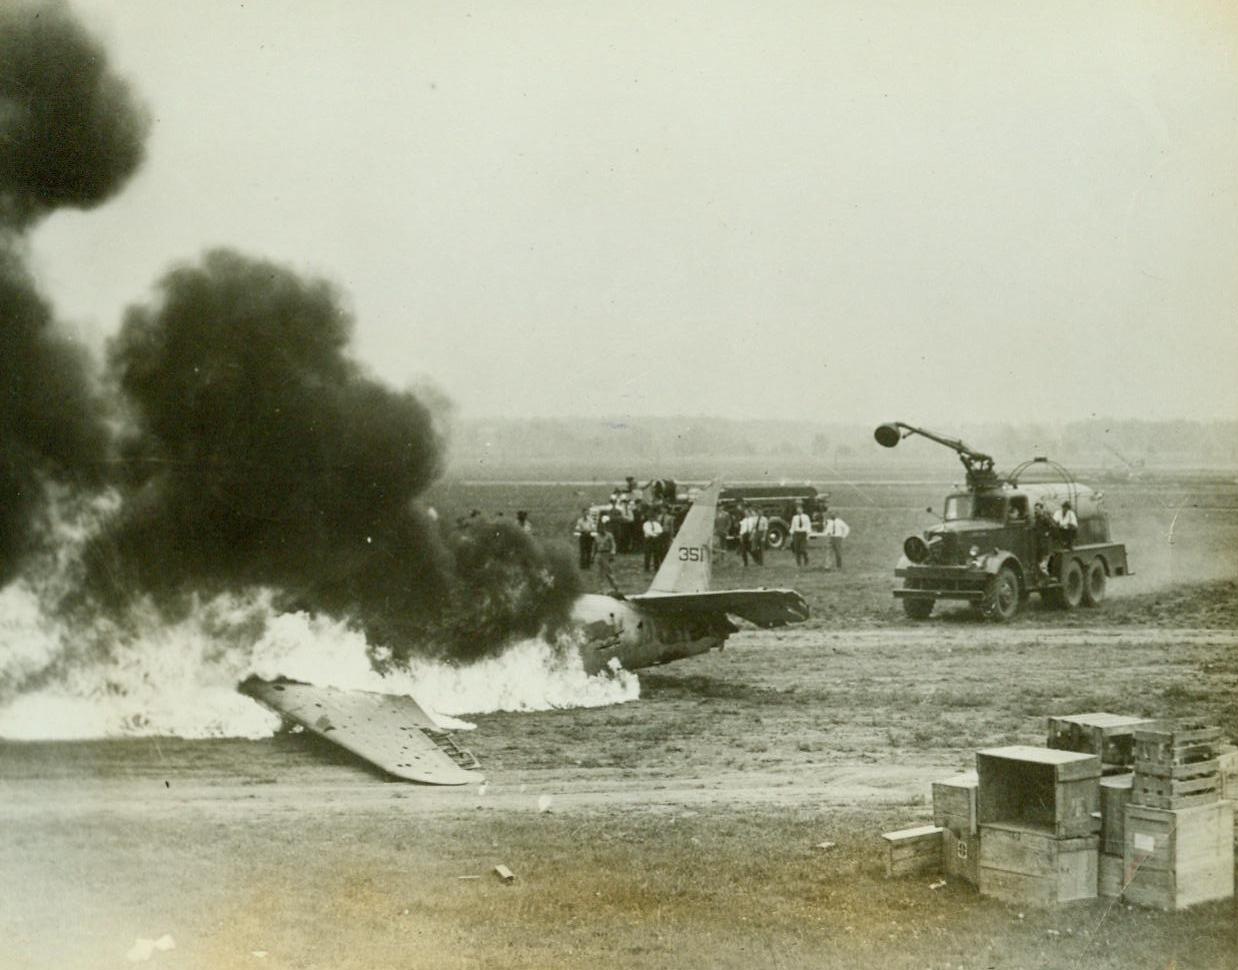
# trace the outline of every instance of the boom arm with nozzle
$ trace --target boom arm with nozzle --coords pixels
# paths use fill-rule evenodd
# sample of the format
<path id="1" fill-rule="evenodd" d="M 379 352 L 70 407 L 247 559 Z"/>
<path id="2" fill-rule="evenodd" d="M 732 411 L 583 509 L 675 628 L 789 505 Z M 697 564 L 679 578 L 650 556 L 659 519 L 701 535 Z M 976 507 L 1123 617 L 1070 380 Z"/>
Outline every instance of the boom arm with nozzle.
<path id="1" fill-rule="evenodd" d="M 874 432 L 875 440 L 884 447 L 891 448 L 896 446 L 900 440 L 913 434 L 918 434 L 954 450 L 958 455 L 965 468 L 968 485 L 973 488 L 997 483 L 997 477 L 993 468 L 993 457 L 974 450 L 958 439 L 950 438 L 928 430 L 909 425 L 903 422 L 890 422 L 878 426 Z"/>

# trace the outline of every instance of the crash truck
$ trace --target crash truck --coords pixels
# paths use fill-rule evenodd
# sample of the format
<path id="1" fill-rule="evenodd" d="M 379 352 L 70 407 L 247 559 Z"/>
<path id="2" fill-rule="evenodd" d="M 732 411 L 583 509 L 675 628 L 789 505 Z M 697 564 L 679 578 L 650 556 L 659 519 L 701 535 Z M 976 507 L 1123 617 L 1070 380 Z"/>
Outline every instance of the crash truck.
<path id="1" fill-rule="evenodd" d="M 900 422 L 880 425 L 873 434 L 880 445 L 891 448 L 910 435 L 920 435 L 956 451 L 966 471 L 966 488 L 947 495 L 939 524 L 906 539 L 894 576 L 903 582 L 894 591 L 909 618 L 928 619 L 938 600 L 964 601 L 995 621 L 1010 621 L 1024 608 L 1033 592 L 1054 608 L 1098 607 L 1103 602 L 1109 578 L 1131 575 L 1125 545 L 1112 541 L 1101 493 L 1077 482 L 1061 465 L 1042 457 L 1026 461 L 1004 478 L 995 471 L 993 459 L 958 440 Z M 1068 501 L 1076 516 L 1077 528 L 1061 528 L 1052 517 Z"/>

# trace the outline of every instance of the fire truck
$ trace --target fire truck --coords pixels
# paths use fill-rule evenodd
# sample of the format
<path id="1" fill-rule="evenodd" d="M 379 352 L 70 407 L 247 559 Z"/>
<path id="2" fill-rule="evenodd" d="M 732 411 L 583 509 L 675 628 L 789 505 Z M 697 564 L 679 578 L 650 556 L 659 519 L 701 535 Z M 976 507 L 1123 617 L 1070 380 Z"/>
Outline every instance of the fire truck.
<path id="1" fill-rule="evenodd" d="M 996 622 L 1013 620 L 1034 593 L 1056 608 L 1099 607 L 1104 600 L 1109 577 L 1131 576 L 1125 545 L 1112 541 L 1102 493 L 1080 483 L 1062 466 L 1041 456 L 1022 463 L 1004 477 L 995 472 L 993 458 L 955 439 L 901 422 L 879 425 L 873 435 L 883 447 L 894 447 L 907 436 L 920 435 L 956 451 L 966 471 L 966 488 L 946 496 L 939 524 L 906 539 L 894 576 L 903 582 L 894 591 L 909 618 L 928 619 L 938 600 L 965 601 Z M 1068 502 L 1078 526 L 1062 527 L 1053 517 Z"/>

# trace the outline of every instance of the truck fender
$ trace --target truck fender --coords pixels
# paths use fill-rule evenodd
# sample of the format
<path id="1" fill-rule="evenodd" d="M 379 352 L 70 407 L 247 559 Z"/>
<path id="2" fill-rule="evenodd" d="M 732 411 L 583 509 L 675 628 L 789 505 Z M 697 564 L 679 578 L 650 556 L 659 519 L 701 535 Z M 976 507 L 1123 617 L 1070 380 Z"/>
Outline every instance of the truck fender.
<path id="1" fill-rule="evenodd" d="M 990 575 L 996 575 L 1005 565 L 1010 565 L 1018 578 L 1022 589 L 1027 590 L 1028 584 L 1023 565 L 1015 554 L 1001 549 L 986 556 L 984 562 L 984 571 Z"/>

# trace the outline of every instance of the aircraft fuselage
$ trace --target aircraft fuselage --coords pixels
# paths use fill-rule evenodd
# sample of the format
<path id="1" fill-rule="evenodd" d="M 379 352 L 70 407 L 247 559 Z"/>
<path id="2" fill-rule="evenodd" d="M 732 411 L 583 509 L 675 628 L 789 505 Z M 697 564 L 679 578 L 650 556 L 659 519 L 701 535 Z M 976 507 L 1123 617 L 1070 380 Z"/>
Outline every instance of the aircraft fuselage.
<path id="1" fill-rule="evenodd" d="M 720 648 L 728 636 L 738 630 L 724 614 L 692 612 L 654 614 L 627 601 L 607 595 L 587 594 L 578 597 L 571 617 L 582 633 L 581 651 L 586 671 L 591 674 L 604 668 L 615 658 L 625 669 L 630 670 L 666 663 Z"/>

